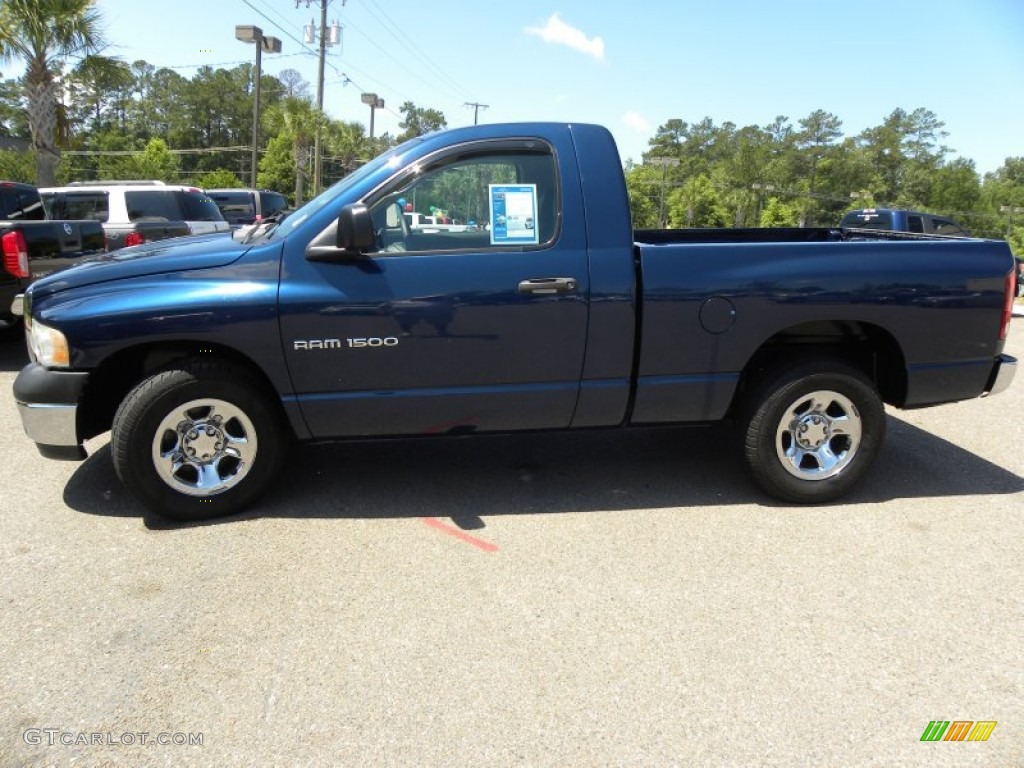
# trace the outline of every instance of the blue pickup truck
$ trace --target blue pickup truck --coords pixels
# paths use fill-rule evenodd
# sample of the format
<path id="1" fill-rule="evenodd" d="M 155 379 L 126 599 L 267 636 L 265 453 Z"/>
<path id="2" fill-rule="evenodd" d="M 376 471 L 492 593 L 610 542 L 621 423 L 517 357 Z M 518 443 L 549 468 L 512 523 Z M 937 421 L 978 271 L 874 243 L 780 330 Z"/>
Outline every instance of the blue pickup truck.
<path id="1" fill-rule="evenodd" d="M 283 220 L 234 233 L 131 247 L 39 280 L 23 300 L 30 358 L 13 387 L 26 433 L 49 458 L 84 459 L 83 440 L 110 430 L 111 457 L 120 479 L 147 507 L 175 519 L 225 515 L 252 503 L 274 483 L 292 442 L 704 423 L 730 419 L 739 426 L 742 451 L 753 477 L 768 494 L 793 503 L 824 503 L 844 495 L 862 479 L 884 440 L 886 403 L 909 409 L 996 393 L 1009 386 L 1017 361 L 1002 353 L 1012 310 L 1013 260 L 1005 242 L 964 239 L 888 241 L 838 229 L 633 231 L 619 154 L 607 129 L 585 124 L 510 124 L 461 128 L 412 139 L 367 164 Z M 439 207 L 465 228 L 438 231 L 410 228 L 404 212 Z"/>

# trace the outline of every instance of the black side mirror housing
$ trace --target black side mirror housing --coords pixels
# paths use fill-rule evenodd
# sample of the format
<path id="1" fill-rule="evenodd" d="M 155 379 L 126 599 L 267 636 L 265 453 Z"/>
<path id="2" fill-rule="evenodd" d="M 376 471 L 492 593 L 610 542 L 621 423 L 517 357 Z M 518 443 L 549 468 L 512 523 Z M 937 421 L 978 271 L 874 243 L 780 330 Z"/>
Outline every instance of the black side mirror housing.
<path id="1" fill-rule="evenodd" d="M 341 211 L 338 218 L 337 237 L 337 247 L 350 252 L 361 252 L 373 246 L 377 242 L 371 217 L 368 208 L 363 203 L 354 203 L 345 206 Z"/>

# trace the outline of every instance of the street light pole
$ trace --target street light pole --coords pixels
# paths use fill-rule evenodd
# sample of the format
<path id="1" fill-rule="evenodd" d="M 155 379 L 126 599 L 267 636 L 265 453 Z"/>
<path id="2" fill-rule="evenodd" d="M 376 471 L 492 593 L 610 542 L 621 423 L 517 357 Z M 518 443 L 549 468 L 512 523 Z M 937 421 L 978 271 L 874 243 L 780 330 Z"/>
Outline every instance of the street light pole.
<path id="1" fill-rule="evenodd" d="M 369 106 L 370 110 L 369 138 L 372 140 L 374 137 L 374 122 L 375 110 L 385 106 L 385 101 L 375 93 L 363 93 L 361 96 L 361 102 Z"/>
<path id="2" fill-rule="evenodd" d="M 236 39 L 248 43 L 255 43 L 256 51 L 254 81 L 254 98 L 251 157 L 251 187 L 256 189 L 257 183 L 259 124 L 259 116 L 261 85 L 261 63 L 262 53 L 265 49 L 269 53 L 279 53 L 282 47 L 280 39 L 273 37 L 265 37 L 259 27 L 252 25 L 236 25 L 235 30 Z"/>

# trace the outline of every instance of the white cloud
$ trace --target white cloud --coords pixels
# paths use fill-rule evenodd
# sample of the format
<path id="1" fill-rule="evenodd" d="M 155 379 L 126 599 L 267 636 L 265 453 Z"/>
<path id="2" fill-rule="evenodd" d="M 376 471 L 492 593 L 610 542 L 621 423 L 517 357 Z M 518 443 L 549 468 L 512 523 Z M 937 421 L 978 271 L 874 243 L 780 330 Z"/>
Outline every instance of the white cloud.
<path id="1" fill-rule="evenodd" d="M 629 111 L 622 115 L 621 120 L 626 126 L 639 133 L 649 133 L 651 128 L 649 121 L 637 112 Z"/>
<path id="2" fill-rule="evenodd" d="M 604 60 L 604 43 L 601 37 L 589 38 L 580 30 L 567 24 L 560 18 L 558 13 L 554 13 L 548 18 L 544 27 L 528 27 L 524 30 L 527 34 L 539 37 L 547 43 L 566 46 L 587 54 L 600 61 Z"/>

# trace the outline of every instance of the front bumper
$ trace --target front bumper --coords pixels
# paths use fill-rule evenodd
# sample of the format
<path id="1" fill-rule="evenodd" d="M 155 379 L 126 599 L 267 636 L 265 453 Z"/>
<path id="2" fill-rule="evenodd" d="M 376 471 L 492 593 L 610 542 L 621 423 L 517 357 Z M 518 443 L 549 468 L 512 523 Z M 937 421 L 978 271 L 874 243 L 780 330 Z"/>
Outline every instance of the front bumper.
<path id="1" fill-rule="evenodd" d="M 41 454 L 48 458 L 68 460 L 81 460 L 87 456 L 78 435 L 77 414 L 80 397 L 88 377 L 88 373 L 50 370 L 35 363 L 31 363 L 22 369 L 14 383 L 14 397 L 25 432 L 36 444 Z"/>
<path id="2" fill-rule="evenodd" d="M 984 396 L 998 394 L 1006 390 L 1012 382 L 1016 372 L 1018 360 L 1010 355 L 1001 354 L 995 359 L 989 379 L 985 389 Z"/>

